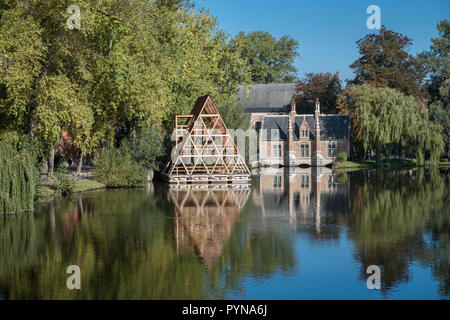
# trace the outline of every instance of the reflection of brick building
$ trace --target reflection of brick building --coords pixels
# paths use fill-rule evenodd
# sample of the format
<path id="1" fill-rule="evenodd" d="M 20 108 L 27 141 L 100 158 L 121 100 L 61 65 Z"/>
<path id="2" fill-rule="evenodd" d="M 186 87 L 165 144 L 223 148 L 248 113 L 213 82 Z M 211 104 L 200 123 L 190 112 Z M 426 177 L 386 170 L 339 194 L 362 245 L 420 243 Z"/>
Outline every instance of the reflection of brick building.
<path id="1" fill-rule="evenodd" d="M 295 226 L 297 220 L 314 221 L 316 232 L 320 233 L 321 225 L 321 220 L 324 215 L 333 215 L 332 220 L 339 214 L 347 213 L 349 210 L 349 181 L 337 181 L 331 169 L 320 167 L 313 168 L 266 168 L 261 171 L 259 193 L 254 196 L 261 207 L 262 215 L 266 217 L 284 215 L 289 218 L 291 224 Z"/>
<path id="2" fill-rule="evenodd" d="M 251 164 L 255 165 L 257 161 L 263 165 L 288 166 L 308 165 L 313 166 L 324 166 L 330 164 L 337 156 L 338 152 L 345 151 L 349 155 L 350 145 L 350 125 L 349 116 L 333 114 L 327 115 L 320 113 L 320 104 L 317 99 L 315 114 L 297 114 L 295 104 L 292 98 L 295 92 L 295 84 L 271 84 L 267 85 L 250 85 L 250 92 L 247 98 L 243 87 L 240 88 L 237 99 L 249 116 L 251 127 L 258 129 L 258 155 Z"/>

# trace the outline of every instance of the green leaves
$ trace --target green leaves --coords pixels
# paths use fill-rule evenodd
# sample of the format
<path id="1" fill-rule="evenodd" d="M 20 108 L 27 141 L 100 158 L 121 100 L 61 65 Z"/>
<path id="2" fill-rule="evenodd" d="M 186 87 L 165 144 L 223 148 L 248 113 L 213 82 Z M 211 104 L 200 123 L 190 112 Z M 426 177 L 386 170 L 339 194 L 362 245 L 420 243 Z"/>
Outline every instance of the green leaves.
<path id="1" fill-rule="evenodd" d="M 36 132 L 48 147 L 52 147 L 60 138 L 62 128 L 66 128 L 73 139 L 76 145 L 86 152 L 90 149 L 90 134 L 94 119 L 92 111 L 88 106 L 80 89 L 74 84 L 64 75 L 46 76 L 39 84 L 40 88 L 37 98 L 37 106 L 36 111 L 37 123 Z"/>
<path id="2" fill-rule="evenodd" d="M 133 161 L 130 155 L 119 149 L 113 149 L 109 150 L 105 149 L 97 156 L 94 171 L 94 179 L 104 184 L 108 187 L 133 187 L 142 186 L 146 183 L 147 176 L 146 172 L 142 165 Z"/>
<path id="3" fill-rule="evenodd" d="M 288 36 L 284 36 L 277 40 L 268 32 L 257 31 L 246 34 L 241 31 L 231 43 L 232 47 L 236 50 L 240 52 L 241 57 L 246 60 L 249 70 L 251 83 L 274 83 L 293 82 L 297 77 L 297 69 L 293 66 L 294 60 L 297 55 L 298 42 L 294 39 Z"/>
<path id="4" fill-rule="evenodd" d="M 36 185 L 36 174 L 34 165 L 35 161 L 34 155 L 30 152 L 28 148 L 21 147 L 19 142 L 12 139 L 4 139 L 0 141 L 0 214 L 5 213 L 13 213 L 21 211 L 29 211 L 33 209 L 33 205 Z"/>
<path id="5" fill-rule="evenodd" d="M 41 64 L 46 53 L 46 47 L 41 38 L 42 30 L 30 15 L 25 14 L 21 9 L 14 8 L 3 11 L 0 24 L 0 117 L 5 120 L 0 122 L 0 130 L 10 128 L 26 130 L 29 124 L 30 111 L 29 106 L 30 99 L 32 99 L 35 79 L 41 71 Z"/>
<path id="6" fill-rule="evenodd" d="M 436 162 L 443 151 L 442 127 L 429 121 L 427 111 L 424 106 L 420 106 L 414 97 L 405 95 L 395 89 L 383 88 L 376 88 L 369 85 L 361 85 L 359 86 L 352 86 L 349 102 L 350 109 L 354 112 L 357 120 L 362 129 L 362 138 L 364 149 L 369 150 L 375 149 L 380 160 L 382 154 L 389 153 L 398 148 L 402 149 L 410 154 L 421 154 L 421 159 L 424 154 L 429 152 L 431 160 Z"/>
<path id="7" fill-rule="evenodd" d="M 250 122 L 248 116 L 244 112 L 243 107 L 234 100 L 222 103 L 218 107 L 220 113 L 228 129 L 238 130 L 237 129 L 247 130 L 249 126 Z"/>
<path id="8" fill-rule="evenodd" d="M 164 145 L 165 135 L 159 128 L 150 125 L 150 126 L 143 127 L 135 138 L 131 137 L 123 141 L 121 145 L 121 150 L 123 153 L 131 155 L 132 159 L 136 162 L 140 163 L 146 170 L 151 170 L 159 169 L 163 164 L 162 157 L 171 151 L 165 150 Z"/>
<path id="9" fill-rule="evenodd" d="M 432 44 L 429 51 L 421 53 L 418 57 L 419 60 L 428 70 L 430 78 L 426 86 L 431 97 L 430 110 L 431 119 L 435 122 L 443 126 L 444 147 L 447 158 L 450 153 L 450 20 L 443 20 L 438 25 L 438 29 L 440 37 L 432 39 Z"/>

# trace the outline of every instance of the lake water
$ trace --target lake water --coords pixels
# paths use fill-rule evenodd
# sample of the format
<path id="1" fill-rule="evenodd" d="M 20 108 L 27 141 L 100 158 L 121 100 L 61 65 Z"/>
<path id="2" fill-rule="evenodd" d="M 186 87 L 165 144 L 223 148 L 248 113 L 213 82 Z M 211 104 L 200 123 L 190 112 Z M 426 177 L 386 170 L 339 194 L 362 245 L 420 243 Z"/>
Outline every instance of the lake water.
<path id="1" fill-rule="evenodd" d="M 448 299 L 450 295 L 450 199 L 448 170 L 428 170 L 334 173 L 327 168 L 297 169 L 266 169 L 252 181 L 250 188 L 218 190 L 169 189 L 166 184 L 154 183 L 143 189 L 123 189 L 88 192 L 37 204 L 34 213 L 0 216 L 0 297 L 10 299 Z M 81 290 L 69 290 L 65 284 L 69 275 L 65 272 L 70 265 L 79 265 L 81 273 Z M 369 265 L 379 266 L 381 271 L 381 289 L 368 290 L 366 280 L 371 275 L 366 272 Z"/>

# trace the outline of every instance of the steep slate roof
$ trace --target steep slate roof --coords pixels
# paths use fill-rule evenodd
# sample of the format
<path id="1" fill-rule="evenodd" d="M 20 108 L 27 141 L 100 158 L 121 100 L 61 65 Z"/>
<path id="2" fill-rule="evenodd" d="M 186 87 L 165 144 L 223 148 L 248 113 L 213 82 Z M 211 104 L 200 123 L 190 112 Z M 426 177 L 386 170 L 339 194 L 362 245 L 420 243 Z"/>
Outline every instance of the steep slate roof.
<path id="1" fill-rule="evenodd" d="M 249 85 L 249 92 L 247 96 L 244 85 L 238 87 L 237 102 L 242 105 L 246 113 L 268 112 L 286 112 L 286 108 L 290 103 L 290 101 L 294 94 L 296 85 L 295 83 L 290 83 L 286 84 L 261 84 Z"/>
<path id="2" fill-rule="evenodd" d="M 320 126 L 321 132 L 320 136 L 321 140 L 333 140 L 348 139 L 348 129 L 349 119 L 348 115 L 320 115 Z M 265 141 L 286 141 L 288 138 L 289 115 L 266 115 L 264 119 L 263 129 L 267 129 L 267 137 L 263 135 L 262 139 Z M 315 117 L 312 115 L 296 115 L 293 135 L 294 141 L 299 141 L 299 133 L 304 117 L 310 129 L 310 138 L 311 140 L 315 139 Z M 271 136 L 271 130 L 278 129 L 279 131 L 279 138 Z"/>
<path id="3" fill-rule="evenodd" d="M 288 139 L 288 135 L 289 115 L 274 115 L 272 116 L 265 116 L 264 119 L 263 129 L 268 129 L 264 131 L 262 137 L 263 141 L 285 141 Z M 278 130 L 278 136 L 272 136 L 272 130 Z"/>

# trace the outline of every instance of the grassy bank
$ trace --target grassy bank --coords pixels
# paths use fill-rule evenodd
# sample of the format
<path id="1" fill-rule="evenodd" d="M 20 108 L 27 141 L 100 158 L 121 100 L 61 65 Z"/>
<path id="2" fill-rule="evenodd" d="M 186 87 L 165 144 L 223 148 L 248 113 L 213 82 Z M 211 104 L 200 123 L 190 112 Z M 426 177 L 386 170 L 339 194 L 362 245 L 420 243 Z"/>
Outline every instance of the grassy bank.
<path id="1" fill-rule="evenodd" d="M 93 190 L 104 189 L 105 187 L 105 185 L 101 183 L 94 180 L 80 180 L 76 181 L 73 191 L 74 192 L 78 192 L 89 191 Z"/>
<path id="2" fill-rule="evenodd" d="M 379 166 L 375 160 L 351 161 L 345 161 L 334 165 L 334 169 L 350 169 L 354 168 L 363 169 L 373 169 L 377 168 L 390 169 L 395 169 L 410 168 L 417 167 L 416 159 L 388 159 L 383 161 Z M 426 161 L 424 166 L 450 166 L 450 161 L 442 161 L 437 164 L 431 164 L 430 161 Z"/>
<path id="3" fill-rule="evenodd" d="M 107 187 L 103 184 L 94 180 L 79 180 L 75 182 L 72 192 L 73 193 L 88 191 L 97 190 L 106 188 Z M 54 185 L 39 185 L 37 187 L 36 198 L 45 198 L 52 197 L 56 195 L 60 195 L 56 189 Z"/>

